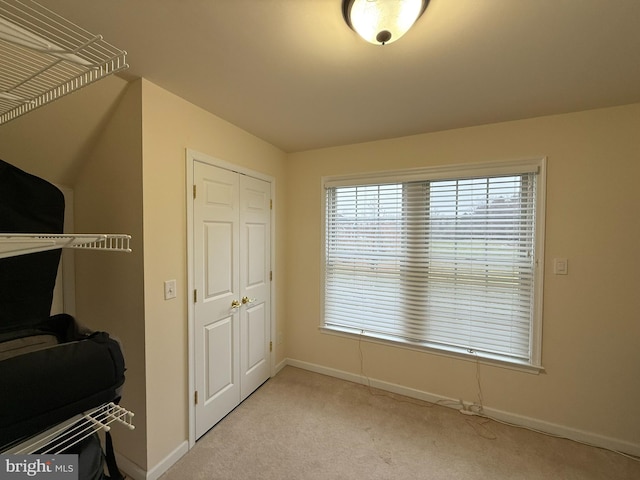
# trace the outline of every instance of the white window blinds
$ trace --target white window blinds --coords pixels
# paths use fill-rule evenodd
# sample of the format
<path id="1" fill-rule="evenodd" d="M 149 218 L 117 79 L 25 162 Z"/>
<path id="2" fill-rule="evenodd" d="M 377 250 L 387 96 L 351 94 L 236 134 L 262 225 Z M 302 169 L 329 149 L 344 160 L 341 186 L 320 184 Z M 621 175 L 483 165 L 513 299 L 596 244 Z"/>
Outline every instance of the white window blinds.
<path id="1" fill-rule="evenodd" d="M 522 173 L 467 176 L 460 178 L 416 179 L 394 183 L 344 182 L 326 187 L 324 309 L 324 327 L 332 329 L 423 346 L 486 354 L 525 363 L 531 363 L 535 298 L 536 169 Z"/>

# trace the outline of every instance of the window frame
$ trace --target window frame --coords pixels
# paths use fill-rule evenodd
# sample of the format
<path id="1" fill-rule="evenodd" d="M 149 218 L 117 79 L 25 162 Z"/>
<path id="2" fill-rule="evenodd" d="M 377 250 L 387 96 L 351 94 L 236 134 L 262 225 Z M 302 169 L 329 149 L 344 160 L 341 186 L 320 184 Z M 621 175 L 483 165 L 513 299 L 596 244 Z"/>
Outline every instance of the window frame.
<path id="1" fill-rule="evenodd" d="M 320 317 L 320 331 L 327 334 L 350 337 L 374 343 L 379 343 L 398 348 L 415 350 L 467 360 L 477 361 L 537 374 L 545 369 L 542 365 L 542 345 L 543 303 L 546 185 L 546 176 L 547 160 L 545 156 L 537 158 L 494 162 L 460 164 L 357 174 L 324 176 L 321 180 L 321 193 L 322 197 L 321 214 Z M 352 186 L 360 184 L 385 183 L 396 183 L 421 180 L 433 181 L 471 178 L 485 176 L 514 175 L 537 171 L 535 204 L 536 218 L 534 241 L 534 257 L 533 313 L 530 328 L 530 359 L 526 361 L 483 352 L 469 351 L 463 348 L 400 340 L 382 335 L 358 334 L 348 329 L 325 325 L 325 296 L 327 213 L 326 189 L 331 187 Z"/>

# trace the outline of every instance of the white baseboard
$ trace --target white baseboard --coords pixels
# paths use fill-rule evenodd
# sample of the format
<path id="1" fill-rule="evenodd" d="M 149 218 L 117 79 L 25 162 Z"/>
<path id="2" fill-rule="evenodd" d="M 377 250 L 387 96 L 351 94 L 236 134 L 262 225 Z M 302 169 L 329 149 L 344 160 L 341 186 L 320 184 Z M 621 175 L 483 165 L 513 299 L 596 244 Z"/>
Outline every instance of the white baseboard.
<path id="1" fill-rule="evenodd" d="M 187 440 L 185 440 L 162 460 L 147 472 L 146 480 L 156 480 L 170 468 L 174 464 L 183 456 L 189 451 L 189 444 Z"/>
<path id="2" fill-rule="evenodd" d="M 601 448 L 640 457 L 640 444 L 633 443 L 537 419 L 495 409 L 484 407 L 483 411 L 486 416 L 501 421 L 560 437 Z M 371 378 L 366 378 L 360 375 L 289 358 L 281 362 L 278 371 L 288 365 L 360 384 L 369 385 L 375 388 L 433 403 L 439 402 L 444 406 L 453 406 L 458 403 L 458 399 L 450 398 L 395 384 Z"/>
<path id="3" fill-rule="evenodd" d="M 275 367 L 275 374 L 276 374 L 282 370 L 288 363 L 286 357 L 285 359 L 278 363 Z"/>
<path id="4" fill-rule="evenodd" d="M 116 460 L 121 470 L 130 478 L 134 480 L 156 480 L 163 474 L 184 455 L 188 452 L 188 441 L 184 440 L 181 444 L 162 460 L 147 472 L 142 468 L 124 456 L 116 452 Z"/>
<path id="5" fill-rule="evenodd" d="M 115 453 L 116 461 L 120 470 L 127 479 L 142 480 L 146 480 L 146 471 L 141 467 L 123 455 L 116 451 Z"/>

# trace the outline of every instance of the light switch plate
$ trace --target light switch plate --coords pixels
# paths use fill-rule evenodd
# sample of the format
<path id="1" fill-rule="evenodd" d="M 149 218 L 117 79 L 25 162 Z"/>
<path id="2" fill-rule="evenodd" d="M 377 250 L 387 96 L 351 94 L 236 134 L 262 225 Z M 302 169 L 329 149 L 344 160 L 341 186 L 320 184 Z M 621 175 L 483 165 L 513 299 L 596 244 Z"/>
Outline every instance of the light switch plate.
<path id="1" fill-rule="evenodd" d="M 176 280 L 174 279 L 172 280 L 168 280 L 164 282 L 164 296 L 165 300 L 176 298 Z"/>

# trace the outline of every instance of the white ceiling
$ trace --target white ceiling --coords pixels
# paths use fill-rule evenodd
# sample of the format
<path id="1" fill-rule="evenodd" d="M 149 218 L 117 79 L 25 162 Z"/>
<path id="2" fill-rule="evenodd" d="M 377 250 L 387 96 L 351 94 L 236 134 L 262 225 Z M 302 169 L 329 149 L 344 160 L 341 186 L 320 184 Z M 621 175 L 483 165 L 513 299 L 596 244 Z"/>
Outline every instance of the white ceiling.
<path id="1" fill-rule="evenodd" d="M 142 77 L 289 152 L 469 126 L 636 102 L 640 101 L 640 0 L 433 0 L 411 31 L 396 43 L 378 47 L 362 41 L 342 20 L 341 0 L 38 0 L 43 5 L 128 52 L 128 77 Z"/>

